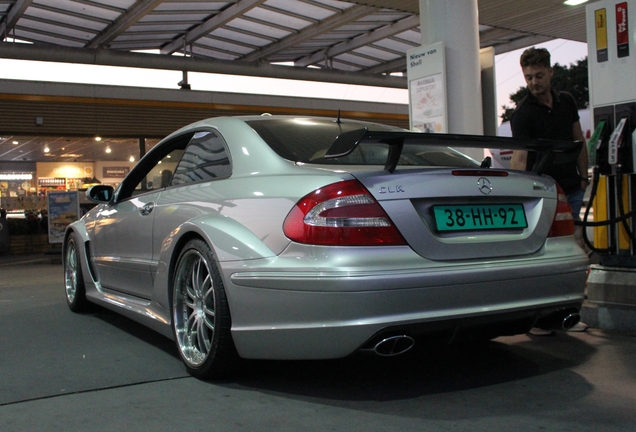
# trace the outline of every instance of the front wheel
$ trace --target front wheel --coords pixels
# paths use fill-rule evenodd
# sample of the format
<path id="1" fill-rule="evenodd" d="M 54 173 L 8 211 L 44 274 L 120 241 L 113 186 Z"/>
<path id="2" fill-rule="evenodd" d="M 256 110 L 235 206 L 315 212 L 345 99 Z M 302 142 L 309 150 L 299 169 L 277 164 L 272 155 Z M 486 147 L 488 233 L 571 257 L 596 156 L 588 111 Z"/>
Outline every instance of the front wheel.
<path id="1" fill-rule="evenodd" d="M 86 298 L 86 292 L 80 259 L 80 246 L 75 233 L 71 233 L 68 237 L 66 241 L 64 259 L 64 278 L 66 299 L 69 307 L 73 312 L 86 312 L 89 308 L 89 304 Z"/>
<path id="2" fill-rule="evenodd" d="M 231 318 L 222 280 L 211 250 L 204 241 L 196 239 L 188 242 L 179 255 L 173 280 L 172 301 L 172 326 L 179 352 L 188 372 L 193 376 L 203 379 L 219 378 L 231 372 L 238 359 L 231 335 Z"/>

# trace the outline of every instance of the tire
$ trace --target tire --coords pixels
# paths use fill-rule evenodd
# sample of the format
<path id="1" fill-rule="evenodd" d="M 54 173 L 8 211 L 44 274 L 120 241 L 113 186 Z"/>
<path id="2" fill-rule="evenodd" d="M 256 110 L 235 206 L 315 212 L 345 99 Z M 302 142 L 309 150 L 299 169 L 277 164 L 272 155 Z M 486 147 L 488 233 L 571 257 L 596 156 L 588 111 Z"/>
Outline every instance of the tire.
<path id="1" fill-rule="evenodd" d="M 204 379 L 224 378 L 234 371 L 238 358 L 231 335 L 231 318 L 222 280 L 211 249 L 204 241 L 196 239 L 188 242 L 179 255 L 175 269 L 172 292 L 172 327 L 178 350 L 189 374 L 197 378 Z"/>
<path id="2" fill-rule="evenodd" d="M 69 307 L 73 312 L 86 312 L 91 308 L 86 298 L 86 291 L 80 259 L 80 246 L 75 233 L 71 233 L 66 241 L 64 260 L 64 272 L 65 294 L 66 300 Z"/>

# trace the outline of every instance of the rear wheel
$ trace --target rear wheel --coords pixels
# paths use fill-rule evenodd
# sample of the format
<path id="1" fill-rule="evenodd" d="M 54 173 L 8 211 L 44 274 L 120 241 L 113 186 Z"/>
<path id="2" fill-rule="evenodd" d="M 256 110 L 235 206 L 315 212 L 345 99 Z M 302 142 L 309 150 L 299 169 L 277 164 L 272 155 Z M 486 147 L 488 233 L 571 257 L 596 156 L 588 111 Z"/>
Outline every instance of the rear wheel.
<path id="1" fill-rule="evenodd" d="M 89 304 L 86 298 L 86 292 L 80 260 L 80 255 L 79 250 L 80 246 L 75 233 L 69 235 L 66 241 L 64 260 L 64 276 L 66 300 L 69 307 L 73 312 L 83 312 L 89 310 Z"/>
<path id="2" fill-rule="evenodd" d="M 173 329 L 180 355 L 189 373 L 197 378 L 206 379 L 217 378 L 227 375 L 234 367 L 238 358 L 230 333 L 231 325 L 231 317 L 218 267 L 209 246 L 201 240 L 196 239 L 188 242 L 180 253 L 175 270 L 172 295 Z"/>

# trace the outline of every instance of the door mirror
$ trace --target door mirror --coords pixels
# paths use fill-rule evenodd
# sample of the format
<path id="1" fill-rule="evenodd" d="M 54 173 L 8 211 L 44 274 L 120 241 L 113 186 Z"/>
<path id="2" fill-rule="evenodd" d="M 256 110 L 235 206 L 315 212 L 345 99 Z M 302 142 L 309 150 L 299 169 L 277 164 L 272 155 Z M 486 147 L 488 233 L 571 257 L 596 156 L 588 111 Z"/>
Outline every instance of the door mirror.
<path id="1" fill-rule="evenodd" d="M 108 203 L 112 199 L 113 195 L 114 188 L 109 185 L 96 185 L 90 187 L 86 192 L 86 197 L 90 200 L 94 202 L 101 203 Z"/>

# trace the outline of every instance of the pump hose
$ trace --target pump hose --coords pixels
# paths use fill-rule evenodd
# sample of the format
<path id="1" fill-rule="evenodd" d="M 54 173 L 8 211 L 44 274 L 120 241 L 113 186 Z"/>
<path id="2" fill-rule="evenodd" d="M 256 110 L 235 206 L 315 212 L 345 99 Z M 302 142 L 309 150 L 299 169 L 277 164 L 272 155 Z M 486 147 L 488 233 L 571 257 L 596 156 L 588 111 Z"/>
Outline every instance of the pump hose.
<path id="1" fill-rule="evenodd" d="M 627 223 L 627 220 L 636 215 L 636 211 L 631 211 L 625 214 L 622 198 L 622 174 L 619 167 L 617 171 L 617 190 L 619 197 L 618 201 L 619 213 L 619 217 L 614 218 L 603 221 L 588 222 L 589 214 L 595 197 L 597 193 L 599 176 L 599 166 L 593 167 L 593 180 L 591 194 L 587 205 L 583 221 L 574 221 L 575 225 L 584 227 L 591 227 L 608 226 L 613 224 L 622 223 L 631 240 L 636 243 L 636 239 L 633 232 Z M 607 248 L 596 248 L 590 241 L 587 235 L 587 230 L 583 229 L 582 236 L 585 243 L 592 251 L 599 253 L 607 253 L 615 250 L 614 244 Z"/>
<path id="2" fill-rule="evenodd" d="M 588 222 L 589 214 L 595 197 L 597 193 L 599 176 L 599 167 L 594 165 L 593 172 L 592 188 L 589 200 L 587 204 L 583 221 L 575 220 L 573 224 L 583 226 L 582 233 L 582 237 L 585 243 L 590 250 L 597 253 L 607 253 L 613 250 L 612 246 L 603 249 L 595 247 L 589 239 L 587 235 L 587 231 L 585 228 L 588 226 L 599 226 L 608 225 L 615 222 L 608 221 L 596 222 Z"/>
<path id="3" fill-rule="evenodd" d="M 629 237 L 634 244 L 636 244 L 636 238 L 633 231 L 627 222 L 628 217 L 626 217 L 623 200 L 622 198 L 623 194 L 622 183 L 622 167 L 618 164 L 617 171 L 617 197 L 619 212 L 621 219 L 622 224 Z"/>

